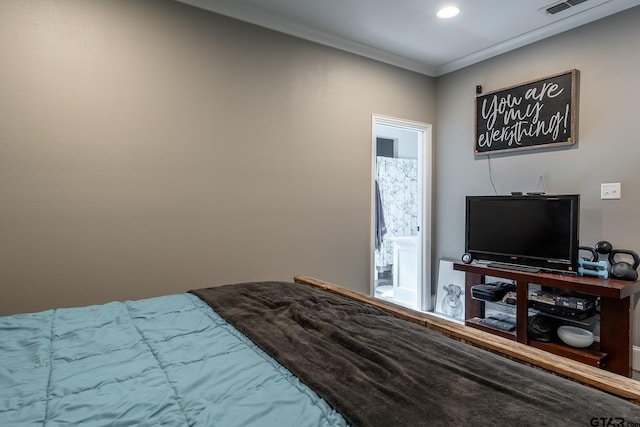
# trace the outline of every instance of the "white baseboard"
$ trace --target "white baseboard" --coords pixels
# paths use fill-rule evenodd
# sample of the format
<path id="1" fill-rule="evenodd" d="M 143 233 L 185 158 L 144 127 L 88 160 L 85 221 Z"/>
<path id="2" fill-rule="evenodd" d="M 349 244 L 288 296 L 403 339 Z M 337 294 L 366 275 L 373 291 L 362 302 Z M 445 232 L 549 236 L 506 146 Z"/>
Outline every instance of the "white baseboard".
<path id="1" fill-rule="evenodd" d="M 632 369 L 636 371 L 640 371 L 640 346 L 633 346 L 632 357 Z"/>

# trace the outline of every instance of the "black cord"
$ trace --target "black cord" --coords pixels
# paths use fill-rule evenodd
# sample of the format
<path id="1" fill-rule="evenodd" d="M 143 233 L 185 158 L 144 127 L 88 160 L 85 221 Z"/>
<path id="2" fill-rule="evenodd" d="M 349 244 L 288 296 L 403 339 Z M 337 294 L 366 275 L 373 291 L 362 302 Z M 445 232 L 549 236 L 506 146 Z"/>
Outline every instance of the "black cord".
<path id="1" fill-rule="evenodd" d="M 543 177 L 544 176 L 540 175 L 538 187 L 540 188 L 541 187 L 542 192 L 545 193 L 546 193 L 545 185 L 544 182 Z"/>
<path id="2" fill-rule="evenodd" d="M 488 165 L 489 177 L 490 181 L 494 191 L 494 194 L 498 194 L 496 189 L 495 184 L 493 180 L 491 164 L 491 159 L 489 154 L 487 154 Z"/>

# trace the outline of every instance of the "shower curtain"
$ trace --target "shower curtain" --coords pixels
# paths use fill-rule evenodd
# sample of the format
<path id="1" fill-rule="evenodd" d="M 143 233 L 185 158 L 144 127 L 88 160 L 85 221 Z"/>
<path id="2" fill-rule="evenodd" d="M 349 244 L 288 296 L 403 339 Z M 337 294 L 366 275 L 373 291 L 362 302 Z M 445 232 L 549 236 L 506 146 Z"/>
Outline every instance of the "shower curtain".
<path id="1" fill-rule="evenodd" d="M 377 171 L 377 178 L 385 224 L 387 232 L 378 251 L 376 249 L 376 266 L 381 267 L 383 272 L 393 264 L 393 244 L 390 237 L 412 236 L 417 234 L 418 220 L 418 164 L 417 159 L 401 159 L 385 157 L 377 157 L 376 167 Z"/>

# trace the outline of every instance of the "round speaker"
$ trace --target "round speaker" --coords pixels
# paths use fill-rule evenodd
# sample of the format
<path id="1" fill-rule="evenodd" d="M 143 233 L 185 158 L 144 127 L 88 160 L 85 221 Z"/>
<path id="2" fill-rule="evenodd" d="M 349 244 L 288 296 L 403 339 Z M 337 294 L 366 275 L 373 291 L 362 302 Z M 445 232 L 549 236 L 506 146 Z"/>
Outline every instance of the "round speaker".
<path id="1" fill-rule="evenodd" d="M 463 263 L 468 264 L 470 264 L 471 263 L 473 259 L 471 254 L 467 253 L 464 253 L 461 258 Z"/>

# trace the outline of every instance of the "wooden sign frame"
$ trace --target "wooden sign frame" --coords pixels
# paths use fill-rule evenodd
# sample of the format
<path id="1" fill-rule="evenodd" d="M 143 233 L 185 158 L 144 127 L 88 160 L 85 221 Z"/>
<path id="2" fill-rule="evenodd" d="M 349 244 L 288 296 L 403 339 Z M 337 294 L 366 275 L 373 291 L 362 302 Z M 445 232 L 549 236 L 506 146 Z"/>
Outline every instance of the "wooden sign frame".
<path id="1" fill-rule="evenodd" d="M 578 70 L 574 69 L 568 71 L 475 96 L 475 130 L 474 153 L 480 155 L 509 151 L 533 149 L 553 146 L 570 145 L 577 143 L 578 115 Z"/>

